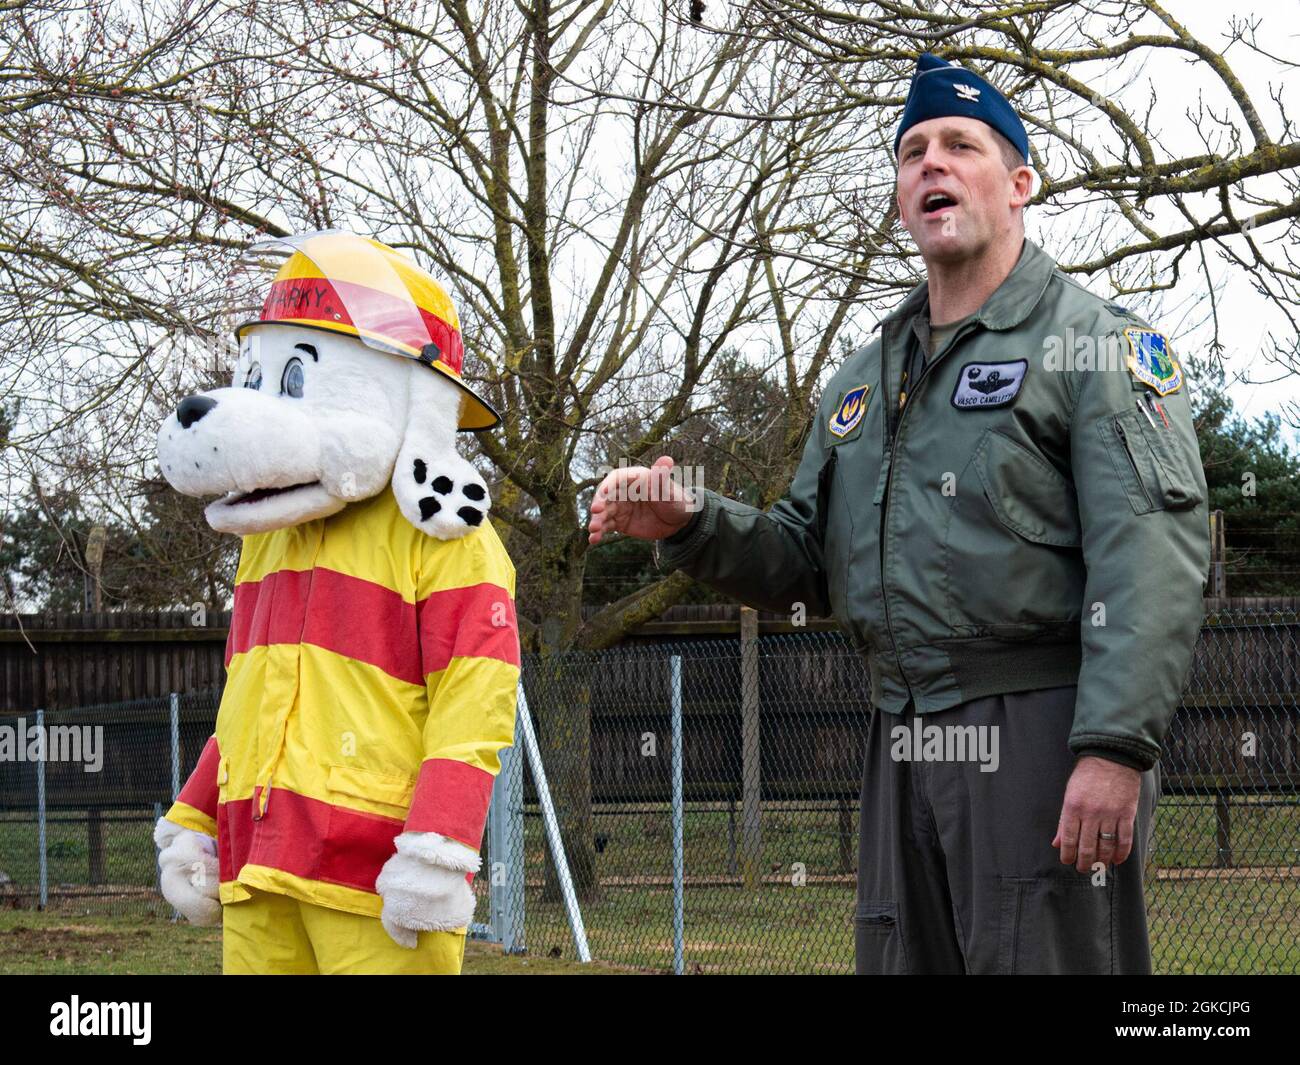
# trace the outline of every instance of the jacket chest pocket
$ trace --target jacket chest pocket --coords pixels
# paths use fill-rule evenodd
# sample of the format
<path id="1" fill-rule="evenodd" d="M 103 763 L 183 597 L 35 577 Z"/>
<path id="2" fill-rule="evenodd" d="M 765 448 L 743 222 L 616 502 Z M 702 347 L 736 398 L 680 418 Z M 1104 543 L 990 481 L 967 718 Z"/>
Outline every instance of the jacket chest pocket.
<path id="1" fill-rule="evenodd" d="M 1076 495 L 1071 484 L 1048 462 L 1003 434 L 989 430 L 978 445 L 974 457 L 975 468 L 986 498 L 1002 525 L 1028 541 L 1054 547 L 1077 547 L 1082 542 Z"/>
<path id="2" fill-rule="evenodd" d="M 943 580 L 948 622 L 958 636 L 995 635 L 1011 638 L 1036 635 L 1044 625 L 1062 625 L 1077 619 L 1083 594 L 1083 570 L 1080 560 L 1081 529 L 1074 485 L 1043 457 L 998 431 L 989 430 L 978 440 L 952 503 L 945 535 Z"/>
<path id="3" fill-rule="evenodd" d="M 1110 454 L 1116 471 L 1135 513 L 1142 514 L 1158 510 L 1189 510 L 1204 501 L 1192 467 L 1187 445 L 1174 427 L 1153 426 L 1146 416 L 1135 407 L 1100 420 L 1098 428 Z"/>

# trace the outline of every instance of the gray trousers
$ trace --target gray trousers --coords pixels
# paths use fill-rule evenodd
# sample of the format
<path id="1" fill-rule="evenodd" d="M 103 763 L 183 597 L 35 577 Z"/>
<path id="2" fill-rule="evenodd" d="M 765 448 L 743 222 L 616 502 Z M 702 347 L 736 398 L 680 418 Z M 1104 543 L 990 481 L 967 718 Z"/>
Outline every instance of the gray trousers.
<path id="1" fill-rule="evenodd" d="M 919 718 L 910 706 L 904 714 L 874 713 L 869 729 L 861 802 L 855 930 L 856 971 L 860 974 L 941 973 L 1147 974 L 1151 966 L 1142 878 L 1159 787 L 1157 767 L 1142 774 L 1132 853 L 1123 864 L 1106 868 L 1103 883 L 1062 863 L 1053 842 L 1074 757 L 1066 745 L 1074 715 L 1074 686 L 976 699 L 945 711 L 919 715 L 920 726 L 997 726 L 997 770 L 986 773 L 968 748 L 964 760 L 901 760 L 903 740 L 891 733 L 899 724 L 915 730 Z"/>

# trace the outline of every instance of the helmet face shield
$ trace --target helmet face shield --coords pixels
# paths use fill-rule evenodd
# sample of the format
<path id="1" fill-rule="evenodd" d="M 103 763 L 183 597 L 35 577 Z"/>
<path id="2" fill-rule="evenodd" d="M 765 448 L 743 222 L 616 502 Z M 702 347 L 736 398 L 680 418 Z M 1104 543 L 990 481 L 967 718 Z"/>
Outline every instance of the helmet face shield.
<path id="1" fill-rule="evenodd" d="M 236 339 L 256 324 L 280 324 L 322 329 L 352 336 L 376 350 L 417 360 L 452 379 L 467 395 L 460 426 L 463 430 L 489 428 L 499 420 L 496 412 L 461 380 L 463 352 L 458 316 L 447 292 L 413 261 L 377 241 L 340 230 L 325 230 L 260 241 L 246 249 L 232 272 L 229 287 L 230 322 Z"/>

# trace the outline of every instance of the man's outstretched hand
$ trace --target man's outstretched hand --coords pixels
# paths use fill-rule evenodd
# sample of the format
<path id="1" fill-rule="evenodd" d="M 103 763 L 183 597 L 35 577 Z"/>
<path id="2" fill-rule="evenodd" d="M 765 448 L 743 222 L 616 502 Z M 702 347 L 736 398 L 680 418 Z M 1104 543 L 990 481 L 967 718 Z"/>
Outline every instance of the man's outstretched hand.
<path id="1" fill-rule="evenodd" d="M 686 490 L 669 476 L 674 465 L 672 457 L 660 456 L 651 467 L 624 467 L 611 471 L 597 487 L 591 507 L 588 542 L 598 545 L 606 533 L 616 532 L 643 540 L 658 540 L 676 533 L 687 524 L 693 513 L 691 500 Z"/>

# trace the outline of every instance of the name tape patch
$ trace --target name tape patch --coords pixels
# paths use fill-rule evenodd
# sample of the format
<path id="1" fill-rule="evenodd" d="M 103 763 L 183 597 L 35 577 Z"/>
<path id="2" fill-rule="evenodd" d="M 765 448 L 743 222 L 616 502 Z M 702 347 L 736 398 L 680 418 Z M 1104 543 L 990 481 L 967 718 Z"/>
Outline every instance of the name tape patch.
<path id="1" fill-rule="evenodd" d="M 961 368 L 951 402 L 957 409 L 971 409 L 1003 406 L 1011 402 L 1019 392 L 1029 367 L 1027 358 L 1000 362 L 981 362 L 967 363 Z"/>

